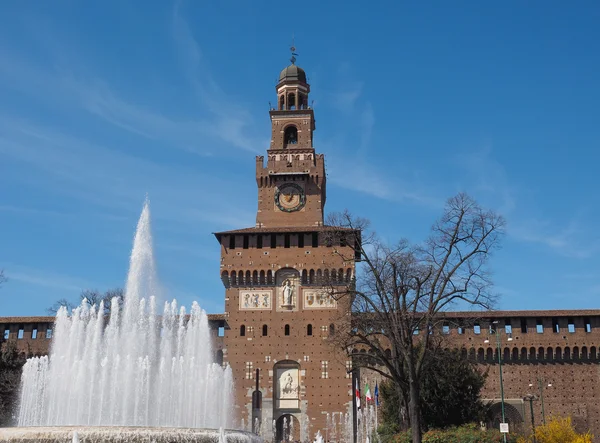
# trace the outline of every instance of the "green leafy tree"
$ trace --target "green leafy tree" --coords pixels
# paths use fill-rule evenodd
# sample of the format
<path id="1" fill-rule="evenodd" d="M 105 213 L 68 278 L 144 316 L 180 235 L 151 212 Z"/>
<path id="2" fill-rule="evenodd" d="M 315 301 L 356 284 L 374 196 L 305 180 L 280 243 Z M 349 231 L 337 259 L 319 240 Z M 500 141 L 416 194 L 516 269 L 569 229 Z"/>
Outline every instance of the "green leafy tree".
<path id="1" fill-rule="evenodd" d="M 3 338 L 0 343 L 0 427 L 5 427 L 14 424 L 14 415 L 18 401 L 21 373 L 22 368 L 26 360 L 25 354 L 18 352 L 15 341 L 10 340 L 6 342 Z"/>
<path id="2" fill-rule="evenodd" d="M 480 394 L 486 380 L 487 372 L 483 372 L 473 363 L 462 357 L 458 350 L 440 350 L 431 354 L 425 365 L 420 388 L 420 409 L 424 429 L 441 429 L 480 421 L 485 419 L 488 407 L 481 400 Z M 386 433 L 397 433 L 402 427 L 397 419 L 407 410 L 406 395 L 400 395 L 392 381 L 386 381 L 381 385 L 383 421 L 383 428 Z"/>

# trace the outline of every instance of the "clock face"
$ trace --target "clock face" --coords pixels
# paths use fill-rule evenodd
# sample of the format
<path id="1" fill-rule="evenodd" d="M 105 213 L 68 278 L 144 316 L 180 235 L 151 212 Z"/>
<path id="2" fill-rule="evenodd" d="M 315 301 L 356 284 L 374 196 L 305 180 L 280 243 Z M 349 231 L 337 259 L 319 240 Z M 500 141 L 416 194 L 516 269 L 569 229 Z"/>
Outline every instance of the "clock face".
<path id="1" fill-rule="evenodd" d="M 276 188 L 275 193 L 275 204 L 281 211 L 288 212 L 292 212 L 297 211 L 303 208 L 305 204 L 305 195 L 302 187 L 293 183 L 285 183 Z"/>

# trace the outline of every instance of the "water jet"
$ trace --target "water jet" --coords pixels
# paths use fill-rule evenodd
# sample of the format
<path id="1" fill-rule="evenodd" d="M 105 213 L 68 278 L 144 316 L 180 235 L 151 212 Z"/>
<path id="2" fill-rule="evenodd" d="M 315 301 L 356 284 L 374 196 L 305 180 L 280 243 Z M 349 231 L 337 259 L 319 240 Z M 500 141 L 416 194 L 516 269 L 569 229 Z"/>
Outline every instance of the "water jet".
<path id="1" fill-rule="evenodd" d="M 17 428 L 0 429 L 0 442 L 141 442 L 226 442 L 230 443 L 262 441 L 257 435 L 229 429 L 234 421 L 232 414 L 233 376 L 229 366 L 224 368 L 213 362 L 211 336 L 206 312 L 194 301 L 189 314 L 174 301 L 165 303 L 161 316 L 156 310 L 160 287 L 157 280 L 151 231 L 149 204 L 146 200 L 136 228 L 123 302 L 115 298 L 111 302 L 110 315 L 105 314 L 105 305 L 91 306 L 85 301 L 70 313 L 63 307 L 57 312 L 50 355 L 30 358 L 23 368 Z"/>

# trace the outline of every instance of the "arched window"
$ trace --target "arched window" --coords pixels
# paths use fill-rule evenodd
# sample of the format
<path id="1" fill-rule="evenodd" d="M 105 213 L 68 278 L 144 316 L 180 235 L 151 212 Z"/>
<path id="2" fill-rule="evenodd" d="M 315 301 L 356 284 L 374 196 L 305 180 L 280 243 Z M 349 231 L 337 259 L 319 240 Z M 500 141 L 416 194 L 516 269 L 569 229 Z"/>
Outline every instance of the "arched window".
<path id="1" fill-rule="evenodd" d="M 265 323 L 265 325 L 263 325 L 262 330 L 262 334 L 263 336 L 267 336 L 268 334 L 268 327 Z"/>
<path id="2" fill-rule="evenodd" d="M 291 110 L 295 110 L 296 108 L 296 98 L 295 94 L 291 93 L 289 93 L 288 96 L 288 103 L 287 101 L 288 109 Z"/>
<path id="3" fill-rule="evenodd" d="M 229 287 L 230 285 L 229 276 L 227 271 L 223 271 L 221 275 L 222 281 L 225 287 Z"/>
<path id="4" fill-rule="evenodd" d="M 306 269 L 305 268 L 302 272 L 302 284 L 308 284 L 308 274 Z"/>
<path id="5" fill-rule="evenodd" d="M 222 366 L 223 364 L 223 350 L 217 350 L 216 354 L 215 355 L 215 362 L 220 365 Z"/>
<path id="6" fill-rule="evenodd" d="M 279 110 L 284 110 L 285 106 L 285 97 L 283 94 L 280 96 L 279 103 Z"/>
<path id="7" fill-rule="evenodd" d="M 305 95 L 301 94 L 299 94 L 299 101 L 298 99 L 300 109 L 306 109 L 307 107 L 307 98 Z"/>
<path id="8" fill-rule="evenodd" d="M 284 334 L 285 336 L 289 336 L 290 334 L 290 328 L 289 324 L 286 324 L 284 327 Z"/>
<path id="9" fill-rule="evenodd" d="M 263 270 L 261 271 L 260 272 L 260 284 L 264 286 L 266 284 L 266 280 L 265 271 Z"/>
<path id="10" fill-rule="evenodd" d="M 244 337 L 246 333 L 246 329 L 245 325 L 241 325 L 240 328 L 240 336 Z"/>
<path id="11" fill-rule="evenodd" d="M 288 146 L 289 145 L 295 145 L 297 144 L 298 134 L 297 128 L 294 126 L 289 126 L 285 129 L 284 136 L 284 147 Z"/>
<path id="12" fill-rule="evenodd" d="M 332 324 L 330 324 L 329 329 L 329 335 L 332 336 L 334 335 L 335 331 L 335 326 L 332 322 Z"/>
<path id="13" fill-rule="evenodd" d="M 312 336 L 313 334 L 313 329 L 312 324 L 308 324 L 307 327 L 307 336 Z"/>
<path id="14" fill-rule="evenodd" d="M 259 275 L 257 270 L 253 271 L 253 280 L 252 284 L 254 285 L 258 285 L 259 283 Z"/>
<path id="15" fill-rule="evenodd" d="M 236 271 L 232 271 L 231 274 L 231 285 L 236 286 L 237 284 L 237 276 Z"/>
<path id="16" fill-rule="evenodd" d="M 483 363 L 485 360 L 485 352 L 483 348 L 479 348 L 477 352 L 477 361 L 481 363 Z"/>
<path id="17" fill-rule="evenodd" d="M 315 276 L 315 271 L 312 269 L 311 268 L 309 275 L 309 284 L 314 284 L 316 283 Z"/>

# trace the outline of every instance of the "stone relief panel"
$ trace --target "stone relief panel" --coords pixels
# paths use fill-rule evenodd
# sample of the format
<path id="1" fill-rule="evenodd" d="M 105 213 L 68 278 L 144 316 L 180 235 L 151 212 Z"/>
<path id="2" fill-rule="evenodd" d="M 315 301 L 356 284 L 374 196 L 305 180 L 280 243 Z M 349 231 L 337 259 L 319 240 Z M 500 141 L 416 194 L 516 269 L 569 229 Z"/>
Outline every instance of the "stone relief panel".
<path id="1" fill-rule="evenodd" d="M 272 310 L 272 290 L 239 290 L 239 306 L 240 310 Z"/>
<path id="2" fill-rule="evenodd" d="M 303 294 L 303 309 L 337 309 L 337 301 L 328 293 L 326 289 L 304 288 L 302 292 Z"/>
<path id="3" fill-rule="evenodd" d="M 277 368 L 276 373 L 277 386 L 276 407 L 283 409 L 297 409 L 299 406 L 300 384 L 300 375 L 298 367 L 289 368 L 283 367 L 281 368 Z"/>
<path id="4" fill-rule="evenodd" d="M 275 276 L 277 296 L 277 311 L 297 311 L 299 307 L 300 277 L 297 270 L 290 268 L 285 268 L 278 271 Z"/>

